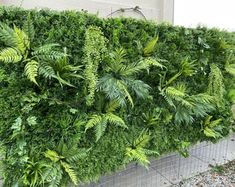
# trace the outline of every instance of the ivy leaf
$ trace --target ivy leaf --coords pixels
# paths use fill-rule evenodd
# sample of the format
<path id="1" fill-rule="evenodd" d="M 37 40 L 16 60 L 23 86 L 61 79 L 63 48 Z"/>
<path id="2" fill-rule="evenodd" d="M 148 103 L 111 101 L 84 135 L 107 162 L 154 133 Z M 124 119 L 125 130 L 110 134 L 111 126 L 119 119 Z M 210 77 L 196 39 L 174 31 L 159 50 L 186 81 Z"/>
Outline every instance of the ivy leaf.
<path id="1" fill-rule="evenodd" d="M 16 131 L 20 131 L 21 129 L 22 124 L 22 120 L 21 117 L 18 117 L 15 121 L 15 123 L 11 126 L 11 130 L 12 129 Z"/>
<path id="2" fill-rule="evenodd" d="M 75 114 L 77 111 L 78 113 L 78 110 L 73 108 L 70 108 L 69 111 L 70 113 Z"/>
<path id="3" fill-rule="evenodd" d="M 37 118 L 35 116 L 31 116 L 27 118 L 28 125 L 31 126 L 36 125 L 37 124 L 37 120 L 36 122 Z"/>

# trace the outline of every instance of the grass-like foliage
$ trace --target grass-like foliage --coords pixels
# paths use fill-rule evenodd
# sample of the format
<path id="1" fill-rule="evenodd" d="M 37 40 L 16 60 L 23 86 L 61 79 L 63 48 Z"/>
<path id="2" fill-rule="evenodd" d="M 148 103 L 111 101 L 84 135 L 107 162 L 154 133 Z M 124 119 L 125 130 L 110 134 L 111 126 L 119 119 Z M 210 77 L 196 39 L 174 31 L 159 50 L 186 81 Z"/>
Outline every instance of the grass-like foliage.
<path id="1" fill-rule="evenodd" d="M 229 134 L 234 128 L 231 106 L 235 101 L 235 39 L 234 34 L 214 29 L 200 28 L 190 29 L 163 24 L 157 25 L 151 22 L 132 19 L 101 19 L 83 12 L 66 11 L 62 12 L 57 12 L 46 10 L 28 10 L 0 7 L 0 151 L 0 176 L 3 177 L 4 186 L 41 187 L 45 186 L 55 187 L 77 185 L 88 182 L 98 180 L 101 176 L 123 167 L 131 162 L 135 162 L 147 168 L 151 157 L 156 157 L 172 151 L 177 151 L 184 156 L 188 156 L 188 147 L 200 141 L 215 141 Z"/>

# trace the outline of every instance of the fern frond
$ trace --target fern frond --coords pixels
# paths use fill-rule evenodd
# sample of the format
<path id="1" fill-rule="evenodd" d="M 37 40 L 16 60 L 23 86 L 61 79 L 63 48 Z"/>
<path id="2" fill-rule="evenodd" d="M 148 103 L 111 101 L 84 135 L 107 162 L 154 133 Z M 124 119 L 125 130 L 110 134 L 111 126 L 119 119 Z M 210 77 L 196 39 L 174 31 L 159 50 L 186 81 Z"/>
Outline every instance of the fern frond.
<path id="1" fill-rule="evenodd" d="M 159 36 L 155 37 L 149 41 L 146 45 L 144 49 L 144 56 L 150 56 L 153 52 L 157 43 L 157 42 L 159 38 L 157 37 Z"/>
<path id="2" fill-rule="evenodd" d="M 222 119 L 219 119 L 211 121 L 210 125 L 208 126 L 212 128 L 218 126 L 222 121 Z"/>
<path id="3" fill-rule="evenodd" d="M 123 119 L 116 115 L 112 113 L 108 113 L 104 114 L 104 119 L 111 124 L 126 128 L 127 128 L 126 124 L 125 123 L 123 120 Z"/>
<path id="4" fill-rule="evenodd" d="M 207 127 L 205 127 L 203 131 L 203 132 L 207 137 L 211 137 L 216 138 L 216 132 L 214 130 Z"/>
<path id="5" fill-rule="evenodd" d="M 54 164 L 46 170 L 44 171 L 43 176 L 43 181 L 47 182 L 48 183 L 48 187 L 59 187 L 61 186 L 61 182 L 63 175 L 63 171 L 60 166 L 61 165 L 55 164 Z"/>
<path id="6" fill-rule="evenodd" d="M 59 44 L 55 43 L 49 43 L 51 44 L 46 44 L 37 48 L 37 50 L 36 48 L 32 54 L 34 55 L 34 56 L 46 54 L 50 53 L 53 49 L 60 46 Z"/>
<path id="7" fill-rule="evenodd" d="M 142 149 L 133 149 L 128 147 L 127 149 L 126 147 L 126 155 L 130 160 L 131 161 L 135 160 L 136 161 L 142 165 L 146 167 L 147 167 L 150 162 L 149 161 L 147 157 L 147 156 Z"/>
<path id="8" fill-rule="evenodd" d="M 171 86 L 170 86 L 166 88 L 165 92 L 167 96 L 173 99 L 177 99 L 178 97 L 182 98 L 182 97 L 186 96 L 185 90 L 181 90 Z"/>
<path id="9" fill-rule="evenodd" d="M 58 153 L 52 150 L 50 150 L 48 149 L 44 154 L 45 157 L 50 159 L 50 160 L 54 162 L 57 162 L 62 158 L 64 157 L 59 156 Z"/>
<path id="10" fill-rule="evenodd" d="M 226 64 L 225 66 L 225 70 L 230 74 L 234 76 L 235 76 L 235 64 Z"/>
<path id="11" fill-rule="evenodd" d="M 72 166 L 65 162 L 61 161 L 61 165 L 63 166 L 65 171 L 68 175 L 73 183 L 76 185 L 78 185 L 78 178 L 75 171 L 74 170 Z"/>
<path id="12" fill-rule="evenodd" d="M 102 121 L 100 123 L 95 126 L 95 133 L 96 137 L 96 141 L 97 143 L 100 138 L 101 138 L 105 131 L 107 127 L 107 121 L 104 119 L 102 119 Z"/>
<path id="13" fill-rule="evenodd" d="M 0 39 L 6 46 L 10 47 L 14 48 L 12 47 L 16 48 L 18 43 L 17 36 L 12 28 L 11 28 L 7 25 L 3 23 L 0 23 Z"/>
<path id="14" fill-rule="evenodd" d="M 50 43 L 52 44 L 46 44 L 42 46 L 41 46 L 34 50 L 34 52 L 32 52 L 32 55 L 37 57 L 37 58 L 41 60 L 48 61 L 58 60 L 64 57 L 65 53 L 55 50 L 56 46 L 57 47 L 61 45 L 54 43 Z"/>
<path id="15" fill-rule="evenodd" d="M 222 119 L 220 118 L 216 120 L 211 121 L 211 120 L 213 116 L 209 116 L 205 119 L 204 124 L 204 126 L 207 127 L 213 128 L 219 125 L 222 121 Z"/>
<path id="16" fill-rule="evenodd" d="M 146 58 L 142 61 L 145 61 L 142 63 L 147 64 L 149 65 L 147 66 L 153 66 L 158 67 L 162 69 L 163 68 L 167 68 L 159 62 L 159 60 L 152 58 Z"/>
<path id="17" fill-rule="evenodd" d="M 59 51 L 50 51 L 50 52 L 37 55 L 37 59 L 38 57 L 39 59 L 48 61 L 57 60 L 63 58 L 64 53 L 63 53 Z"/>
<path id="18" fill-rule="evenodd" d="M 151 138 L 150 134 L 147 133 L 147 131 L 143 130 L 138 137 L 134 142 L 133 146 L 138 148 L 142 148 L 146 146 L 149 142 Z"/>
<path id="19" fill-rule="evenodd" d="M 37 85 L 38 85 L 37 80 L 36 82 L 36 78 L 38 74 L 38 69 L 39 63 L 37 61 L 33 60 L 30 61 L 26 63 L 28 64 L 25 65 L 24 72 L 28 79 L 33 82 Z"/>
<path id="20" fill-rule="evenodd" d="M 205 111 L 210 112 L 215 110 L 215 102 L 216 102 L 214 97 L 207 94 L 202 94 L 204 93 L 200 94 L 199 94 L 191 96 L 191 99 L 196 103 L 197 103 L 196 107 L 198 107 L 197 111 Z M 196 110 L 195 113 L 197 113 Z M 203 116 L 204 118 L 204 115 Z"/>
<path id="21" fill-rule="evenodd" d="M 44 77 L 48 79 L 52 79 L 51 78 L 56 76 L 55 73 L 54 69 L 49 65 L 47 64 L 49 63 L 41 62 L 38 70 L 38 73 Z"/>
<path id="22" fill-rule="evenodd" d="M 87 152 L 91 149 L 79 148 L 79 150 L 76 146 L 75 153 L 76 154 L 72 153 L 74 154 L 68 156 L 64 156 L 66 157 L 66 161 L 68 161 L 70 163 L 77 163 L 79 159 L 84 158 L 87 154 Z"/>
<path id="23" fill-rule="evenodd" d="M 102 122 L 102 117 L 100 115 L 94 114 L 93 114 L 88 121 L 85 127 L 85 131 L 95 126 L 96 126 Z"/>
<path id="24" fill-rule="evenodd" d="M 105 111 L 108 113 L 111 112 L 115 112 L 118 107 L 119 109 L 120 105 L 118 102 L 119 101 L 113 100 L 112 100 L 109 102 L 108 103 L 105 107 Z"/>
<path id="25" fill-rule="evenodd" d="M 195 117 L 192 111 L 194 109 L 191 109 L 191 110 L 185 107 L 177 107 L 176 110 L 175 117 L 174 115 L 174 120 L 175 124 L 180 124 L 182 123 L 191 124 L 193 123 L 195 118 L 193 117 Z M 200 112 L 200 115 L 202 115 L 202 112 L 198 111 Z M 195 115 L 199 115 L 197 114 L 199 113 L 195 114 Z M 196 112 L 198 112 L 197 109 Z M 203 113 L 205 112 L 204 110 Z M 206 116 L 206 113 L 205 114 Z"/>
<path id="26" fill-rule="evenodd" d="M 22 55 L 27 56 L 27 51 L 30 47 L 30 41 L 28 37 L 24 31 L 20 29 L 15 26 L 14 27 L 15 34 L 17 35 L 16 39 L 17 37 L 17 46 L 16 48 L 20 51 Z"/>
<path id="27" fill-rule="evenodd" d="M 29 15 L 28 13 L 27 19 L 24 23 L 22 30 L 23 28 L 23 30 L 27 35 L 31 42 L 33 41 L 35 33 L 33 22 L 31 19 L 30 13 Z"/>
<path id="28" fill-rule="evenodd" d="M 159 152 L 152 150 L 142 148 L 143 152 L 147 155 L 149 156 L 154 155 L 159 155 Z"/>
<path id="29" fill-rule="evenodd" d="M 5 63 L 14 63 L 18 62 L 22 60 L 22 56 L 21 55 L 16 49 L 12 48 L 7 48 L 3 49 L 0 53 L 0 61 L 4 62 Z"/>

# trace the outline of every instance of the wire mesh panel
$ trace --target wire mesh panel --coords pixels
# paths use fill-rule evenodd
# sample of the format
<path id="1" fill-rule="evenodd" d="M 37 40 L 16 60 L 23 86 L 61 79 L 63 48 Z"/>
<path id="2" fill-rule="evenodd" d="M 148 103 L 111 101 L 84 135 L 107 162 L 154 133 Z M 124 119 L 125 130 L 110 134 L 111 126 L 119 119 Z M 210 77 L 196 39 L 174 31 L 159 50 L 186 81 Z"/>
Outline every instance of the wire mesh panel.
<path id="1" fill-rule="evenodd" d="M 179 172 L 180 158 L 178 154 L 172 153 L 174 154 L 166 155 L 163 157 L 161 159 L 152 161 L 150 167 L 157 171 L 159 173 L 163 176 L 169 181 L 174 184 L 178 182 L 179 182 Z"/>
<path id="2" fill-rule="evenodd" d="M 206 171 L 210 168 L 210 165 L 223 164 L 227 162 L 228 151 L 229 153 L 231 148 L 234 153 L 235 141 L 231 141 L 231 137 L 229 139 L 225 139 L 215 144 L 203 142 L 194 146 L 189 150 L 190 156 L 185 158 L 175 153 L 170 154 L 166 155 L 159 159 L 153 159 L 148 169 L 145 168 L 132 163 L 133 164 L 128 165 L 127 168 L 118 172 L 108 176 L 102 177 L 98 183 L 92 183 L 81 187 L 168 187 L 172 185 L 177 183 L 182 180 L 193 176 L 199 173 Z M 235 153 L 233 158 L 235 160 Z M 232 137 L 234 139 L 235 136 Z"/>
<path id="3" fill-rule="evenodd" d="M 222 140 L 216 144 L 208 143 L 205 144 L 207 145 L 198 146 L 198 147 L 191 150 L 190 153 L 191 155 L 204 162 L 212 165 L 221 164 L 222 164 L 226 163 L 227 159 L 228 145 L 228 139 L 223 139 L 225 140 Z"/>

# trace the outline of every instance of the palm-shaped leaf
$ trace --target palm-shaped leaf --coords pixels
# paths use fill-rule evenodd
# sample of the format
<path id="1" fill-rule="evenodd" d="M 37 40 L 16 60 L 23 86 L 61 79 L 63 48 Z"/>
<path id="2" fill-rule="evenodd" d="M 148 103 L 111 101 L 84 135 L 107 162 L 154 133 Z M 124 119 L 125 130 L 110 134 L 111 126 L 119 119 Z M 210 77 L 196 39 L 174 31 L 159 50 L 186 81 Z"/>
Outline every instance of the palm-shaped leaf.
<path id="1" fill-rule="evenodd" d="M 140 80 L 136 80 L 134 76 L 144 70 L 148 70 L 151 65 L 152 67 L 153 63 L 152 62 L 143 60 L 137 63 L 130 63 L 126 65 L 125 62 L 125 58 L 124 60 L 125 55 L 124 51 L 122 49 L 114 51 L 111 55 L 111 61 L 108 61 L 106 71 L 109 73 L 100 78 L 97 84 L 98 90 L 104 92 L 109 99 L 117 101 L 121 106 L 125 106 L 127 100 L 131 105 L 133 108 L 134 104 L 132 96 L 133 92 L 137 97 L 144 98 L 145 98 L 149 95 L 149 91 L 150 87 L 142 81 Z"/>

